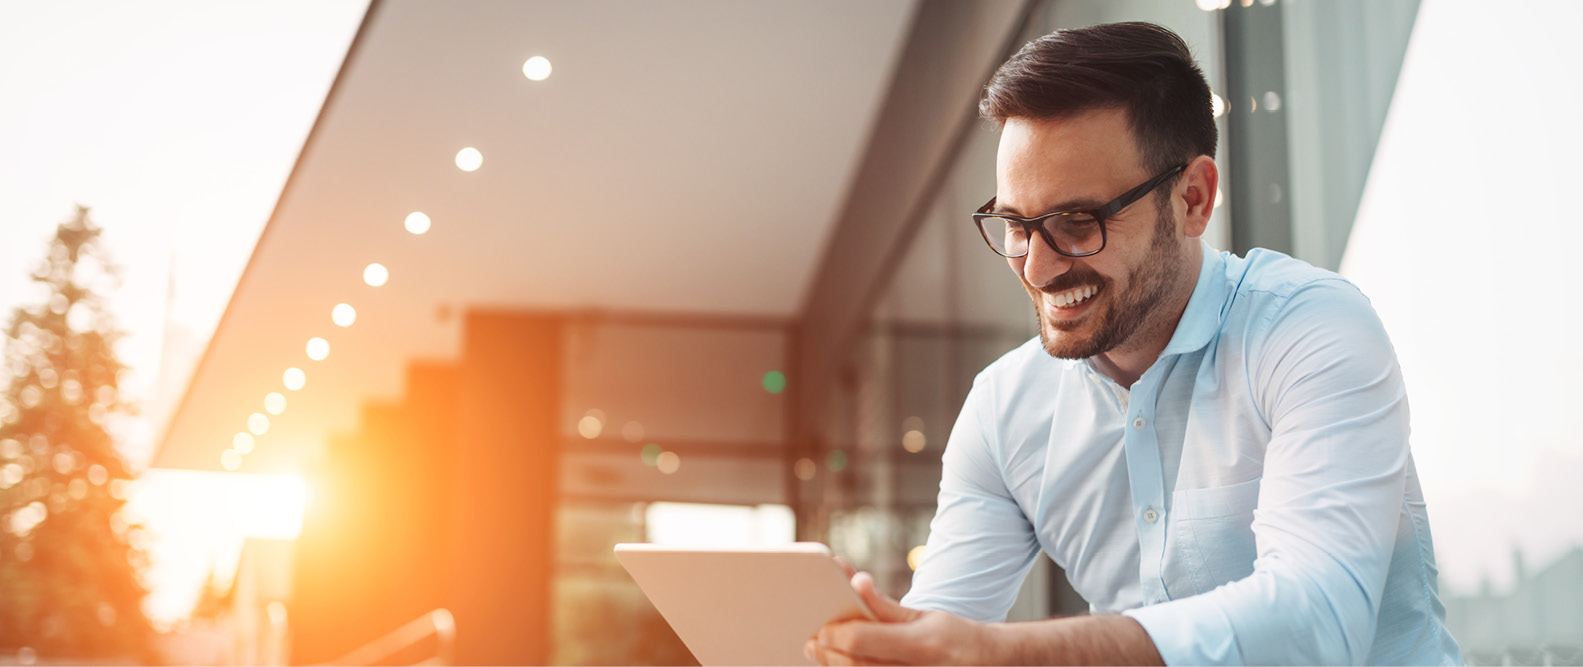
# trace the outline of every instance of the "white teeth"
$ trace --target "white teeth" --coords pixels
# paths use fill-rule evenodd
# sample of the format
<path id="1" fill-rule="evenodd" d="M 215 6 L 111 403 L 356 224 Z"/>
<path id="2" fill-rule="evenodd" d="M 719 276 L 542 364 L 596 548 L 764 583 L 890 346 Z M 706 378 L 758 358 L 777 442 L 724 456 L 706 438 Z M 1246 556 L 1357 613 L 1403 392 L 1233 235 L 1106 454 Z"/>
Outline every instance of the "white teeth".
<path id="1" fill-rule="evenodd" d="M 1065 308 L 1070 307 L 1094 295 L 1097 291 L 1097 287 L 1093 286 L 1084 286 L 1054 295 L 1050 298 L 1053 304 L 1059 308 Z"/>

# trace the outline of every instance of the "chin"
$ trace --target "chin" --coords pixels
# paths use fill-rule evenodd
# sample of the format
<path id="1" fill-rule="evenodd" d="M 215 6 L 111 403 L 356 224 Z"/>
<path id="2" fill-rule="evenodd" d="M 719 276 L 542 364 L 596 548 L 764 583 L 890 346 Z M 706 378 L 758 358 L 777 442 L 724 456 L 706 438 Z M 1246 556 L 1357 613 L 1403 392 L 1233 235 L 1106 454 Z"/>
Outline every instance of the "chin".
<path id="1" fill-rule="evenodd" d="M 1042 346 L 1049 355 L 1055 358 L 1076 360 L 1092 357 L 1104 351 L 1097 346 L 1093 333 L 1080 330 L 1067 331 L 1056 329 L 1041 319 L 1039 325 L 1039 335 Z"/>

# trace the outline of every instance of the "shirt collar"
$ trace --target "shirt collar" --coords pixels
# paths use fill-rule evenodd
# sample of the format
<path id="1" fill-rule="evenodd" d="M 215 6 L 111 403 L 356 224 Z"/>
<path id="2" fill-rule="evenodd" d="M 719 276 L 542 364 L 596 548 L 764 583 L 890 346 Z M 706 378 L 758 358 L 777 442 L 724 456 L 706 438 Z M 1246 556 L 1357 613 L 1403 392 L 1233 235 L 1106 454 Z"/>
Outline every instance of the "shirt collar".
<path id="1" fill-rule="evenodd" d="M 1200 271 L 1194 290 L 1172 337 L 1160 356 L 1190 353 L 1203 348 L 1221 331 L 1224 315 L 1224 309 L 1229 286 L 1224 270 L 1225 256 L 1201 240 L 1202 256 Z"/>

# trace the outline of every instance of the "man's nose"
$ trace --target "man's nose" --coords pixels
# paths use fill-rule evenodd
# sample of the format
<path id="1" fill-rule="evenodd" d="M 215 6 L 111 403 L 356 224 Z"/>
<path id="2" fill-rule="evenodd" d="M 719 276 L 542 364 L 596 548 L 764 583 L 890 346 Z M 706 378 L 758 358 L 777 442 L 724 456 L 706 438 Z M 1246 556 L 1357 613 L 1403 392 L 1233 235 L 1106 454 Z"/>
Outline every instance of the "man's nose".
<path id="1" fill-rule="evenodd" d="M 1070 270 L 1073 262 L 1072 258 L 1063 255 L 1054 250 L 1042 237 L 1036 235 L 1030 240 L 1028 254 L 1024 257 L 1021 269 L 1024 280 L 1034 287 L 1043 287 Z"/>

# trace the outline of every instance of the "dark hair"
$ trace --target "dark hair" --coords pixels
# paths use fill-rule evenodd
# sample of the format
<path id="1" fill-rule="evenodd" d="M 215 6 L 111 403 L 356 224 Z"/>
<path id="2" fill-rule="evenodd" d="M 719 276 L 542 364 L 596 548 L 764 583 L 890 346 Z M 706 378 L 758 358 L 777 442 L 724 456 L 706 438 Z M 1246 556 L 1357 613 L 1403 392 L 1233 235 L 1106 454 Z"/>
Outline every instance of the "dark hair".
<path id="1" fill-rule="evenodd" d="M 1182 39 L 1165 27 L 1143 22 L 1128 22 L 1059 30 L 1028 43 L 999 68 L 986 87 L 978 108 L 982 117 L 1002 123 L 1011 118 L 1052 119 L 1100 108 L 1121 108 L 1127 113 L 1129 125 L 1145 166 L 1151 174 L 1160 173 L 1200 155 L 1215 156 L 1217 137 L 1209 86 Z"/>

